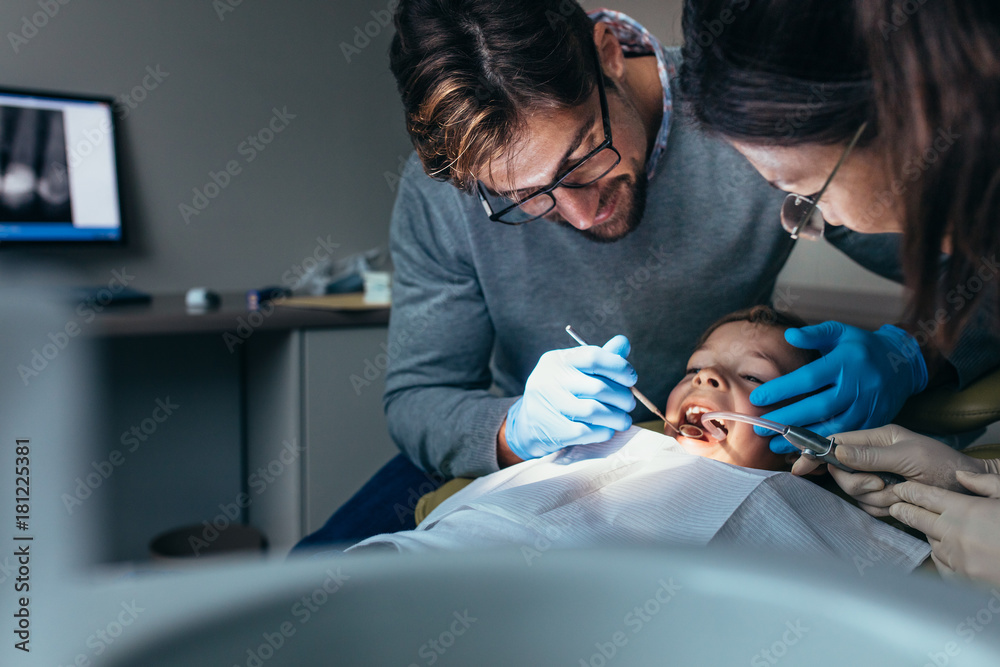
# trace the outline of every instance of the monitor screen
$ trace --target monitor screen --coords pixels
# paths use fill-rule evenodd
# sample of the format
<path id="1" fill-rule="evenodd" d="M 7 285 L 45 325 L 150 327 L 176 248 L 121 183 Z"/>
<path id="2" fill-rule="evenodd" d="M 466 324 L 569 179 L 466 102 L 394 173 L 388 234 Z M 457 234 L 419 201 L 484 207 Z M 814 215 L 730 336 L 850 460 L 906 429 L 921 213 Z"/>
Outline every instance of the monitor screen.
<path id="1" fill-rule="evenodd" d="M 113 99 L 40 94 L 0 89 L 0 244 L 15 242 L 93 242 L 115 243 L 123 240 Z"/>

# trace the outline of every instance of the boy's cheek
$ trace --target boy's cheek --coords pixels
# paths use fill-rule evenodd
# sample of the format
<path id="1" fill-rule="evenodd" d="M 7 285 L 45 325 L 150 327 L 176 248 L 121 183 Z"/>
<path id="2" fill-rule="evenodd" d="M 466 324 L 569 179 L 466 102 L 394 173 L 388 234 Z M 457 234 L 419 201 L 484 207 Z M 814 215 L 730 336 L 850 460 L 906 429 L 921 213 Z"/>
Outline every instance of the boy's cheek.
<path id="1" fill-rule="evenodd" d="M 734 449 L 739 452 L 746 462 L 744 466 L 769 470 L 781 470 L 790 469 L 792 463 L 786 461 L 786 455 L 776 454 L 770 450 L 770 439 L 756 435 L 751 425 L 741 424 L 733 430 L 727 439 L 727 443 Z"/>
<path id="2" fill-rule="evenodd" d="M 774 406 L 768 406 L 762 407 L 753 405 L 749 400 L 749 393 L 744 394 L 741 392 L 736 401 L 736 412 L 750 416 L 759 417 L 777 408 Z"/>
<path id="3" fill-rule="evenodd" d="M 678 385 L 670 392 L 664 412 L 664 415 L 670 418 L 675 415 L 676 415 L 686 394 L 682 390 L 681 385 Z"/>

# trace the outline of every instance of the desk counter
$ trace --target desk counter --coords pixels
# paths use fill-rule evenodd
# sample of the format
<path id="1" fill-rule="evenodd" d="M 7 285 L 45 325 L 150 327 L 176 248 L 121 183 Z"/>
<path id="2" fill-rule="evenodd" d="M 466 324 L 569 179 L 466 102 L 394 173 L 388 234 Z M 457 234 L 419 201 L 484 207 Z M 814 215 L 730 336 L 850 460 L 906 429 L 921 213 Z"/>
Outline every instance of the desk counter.
<path id="1" fill-rule="evenodd" d="M 90 333 L 99 337 L 209 333 L 223 334 L 228 332 L 244 338 L 252 331 L 286 331 L 296 329 L 337 328 L 387 325 L 389 318 L 389 306 L 362 306 L 359 295 L 346 295 L 344 308 L 321 308 L 290 305 L 265 304 L 260 310 L 251 311 L 247 309 L 245 293 L 228 293 L 222 295 L 221 305 L 214 309 L 195 311 L 185 307 L 184 295 L 155 295 L 150 303 L 113 305 L 105 307 L 97 316 Z M 94 304 L 95 312 L 99 306 Z"/>

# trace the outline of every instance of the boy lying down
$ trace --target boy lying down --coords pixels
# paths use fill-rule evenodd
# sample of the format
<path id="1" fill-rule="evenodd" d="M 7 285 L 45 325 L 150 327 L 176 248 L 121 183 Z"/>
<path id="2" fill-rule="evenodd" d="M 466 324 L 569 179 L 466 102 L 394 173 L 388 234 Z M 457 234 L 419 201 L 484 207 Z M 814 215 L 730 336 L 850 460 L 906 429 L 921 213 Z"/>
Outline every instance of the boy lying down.
<path id="1" fill-rule="evenodd" d="M 911 570 L 929 555 L 929 545 L 875 519 L 813 483 L 787 473 L 795 458 L 771 453 L 767 439 L 757 436 L 749 424 L 726 422 L 726 437 L 674 438 L 634 427 L 603 443 L 569 447 L 541 458 L 526 461 L 479 479 L 441 503 L 414 530 L 372 537 L 347 550 L 391 549 L 406 552 L 484 548 L 514 544 L 530 548 L 573 547 L 609 544 L 733 545 L 829 556 Z M 816 358 L 815 353 L 794 348 L 784 340 L 784 330 L 802 324 L 767 307 L 760 306 L 724 317 L 703 335 L 690 359 L 686 375 L 671 392 L 664 414 L 674 425 L 700 424 L 702 413 L 718 410 L 760 415 L 763 410 L 750 404 L 749 395 L 756 386 L 793 370 Z"/>

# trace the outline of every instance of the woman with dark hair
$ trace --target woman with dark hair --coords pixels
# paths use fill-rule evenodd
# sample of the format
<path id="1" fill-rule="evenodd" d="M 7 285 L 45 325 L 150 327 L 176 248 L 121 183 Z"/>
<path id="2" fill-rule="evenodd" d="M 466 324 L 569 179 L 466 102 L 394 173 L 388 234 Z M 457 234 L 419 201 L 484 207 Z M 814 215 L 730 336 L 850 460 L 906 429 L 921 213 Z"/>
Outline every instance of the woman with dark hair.
<path id="1" fill-rule="evenodd" d="M 1000 244 L 1000 133 L 995 120 L 1000 114 L 1000 6 L 993 0 L 937 0 L 931 3 L 901 3 L 884 0 L 687 0 L 684 17 L 685 61 L 680 77 L 685 102 L 704 129 L 729 141 L 771 184 L 790 193 L 780 220 L 793 237 L 819 238 L 839 225 L 866 233 L 902 232 L 905 278 L 913 293 L 907 327 L 919 333 L 932 375 L 942 382 L 952 370 L 961 386 L 997 365 L 996 343 L 987 332 L 997 324 L 996 253 Z M 875 476 L 831 471 L 839 483 L 873 514 L 891 514 L 928 534 L 938 566 L 1000 583 L 1000 477 L 997 462 L 977 463 L 935 441 L 892 427 L 841 435 L 838 457 L 855 469 L 896 471 L 912 481 L 888 488 Z M 818 389 L 817 378 L 801 370 L 761 388 L 750 399 L 759 405 Z M 798 406 L 816 397 L 771 414 L 775 420 L 796 423 Z M 900 394 L 884 396 L 894 412 Z M 951 368 L 931 349 L 947 352 Z M 849 360 L 828 376 L 849 370 Z"/>
<path id="2" fill-rule="evenodd" d="M 871 85 L 863 43 L 855 37 L 850 0 L 806 0 L 802 1 L 688 0 L 684 16 L 684 60 L 679 79 L 683 102 L 703 129 L 730 142 L 774 187 L 803 195 L 823 192 L 819 198 L 790 195 L 782 210 L 782 222 L 793 238 L 826 236 L 837 243 L 852 229 L 863 232 L 900 231 L 887 206 L 874 216 L 867 210 L 891 185 L 881 180 L 883 160 L 870 146 L 877 133 L 871 101 Z M 775 421 L 809 427 L 823 434 L 880 426 L 892 420 L 910 396 L 950 373 L 949 367 L 928 345 L 921 351 L 919 339 L 890 324 L 872 333 L 832 321 L 815 326 L 790 330 L 787 336 L 791 344 L 823 352 L 822 359 L 756 390 L 751 398 L 757 406 L 773 405 L 800 396 L 809 396 L 767 414 Z M 955 369 L 962 380 L 974 379 L 979 363 L 960 363 Z M 778 438 L 771 445 L 780 454 L 794 450 Z M 865 370 L 883 364 L 889 372 L 880 375 Z M 897 242 L 895 238 L 884 237 L 887 246 Z"/>

